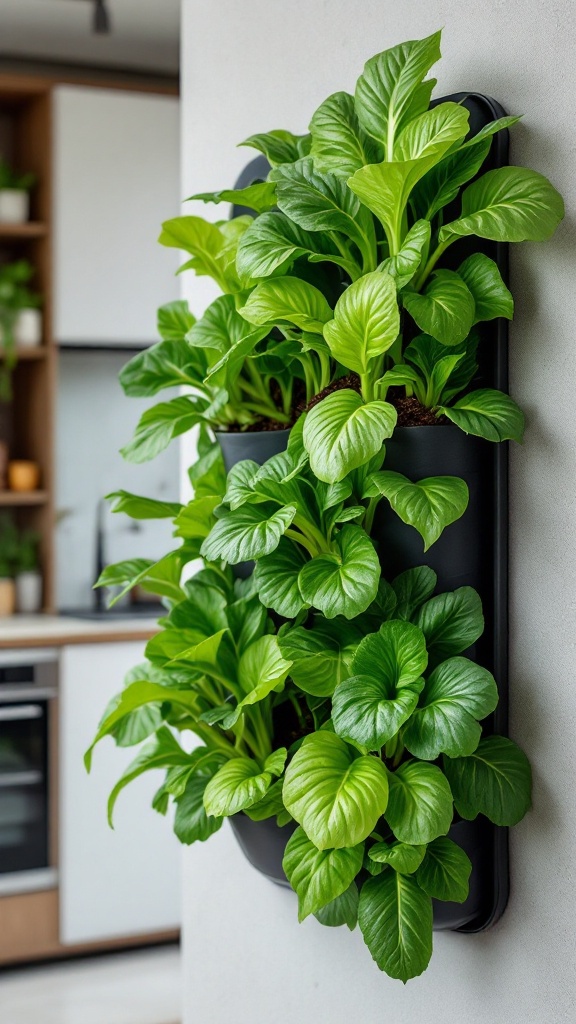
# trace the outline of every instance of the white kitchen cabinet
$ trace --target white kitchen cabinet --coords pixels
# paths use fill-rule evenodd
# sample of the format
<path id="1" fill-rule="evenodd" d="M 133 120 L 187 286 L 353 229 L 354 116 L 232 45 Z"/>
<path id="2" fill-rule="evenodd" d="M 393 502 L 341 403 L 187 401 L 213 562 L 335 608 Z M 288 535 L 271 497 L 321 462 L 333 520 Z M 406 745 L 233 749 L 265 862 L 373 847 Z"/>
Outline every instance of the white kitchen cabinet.
<path id="1" fill-rule="evenodd" d="M 143 345 L 159 340 L 155 328 L 157 307 L 178 297 L 178 284 L 174 277 L 179 261 L 177 253 L 157 244 L 161 222 L 182 212 L 179 179 L 179 102 L 177 97 L 117 89 L 61 85 L 54 90 L 54 324 L 54 335 L 57 343 L 80 345 Z"/>
<path id="2" fill-rule="evenodd" d="M 147 772 L 121 793 L 116 806 L 113 831 L 107 824 L 106 805 L 109 792 L 136 753 L 136 748 L 117 748 L 108 737 L 95 750 L 91 775 L 84 770 L 83 755 L 93 738 L 107 701 L 121 689 L 124 674 L 143 659 L 143 642 L 120 642 L 71 645 L 62 648 L 60 669 L 59 810 L 60 924 L 62 943 L 71 944 L 147 934 L 179 927 L 181 847 L 172 831 L 171 822 L 151 809 L 151 798 L 163 779 L 162 771 Z"/>

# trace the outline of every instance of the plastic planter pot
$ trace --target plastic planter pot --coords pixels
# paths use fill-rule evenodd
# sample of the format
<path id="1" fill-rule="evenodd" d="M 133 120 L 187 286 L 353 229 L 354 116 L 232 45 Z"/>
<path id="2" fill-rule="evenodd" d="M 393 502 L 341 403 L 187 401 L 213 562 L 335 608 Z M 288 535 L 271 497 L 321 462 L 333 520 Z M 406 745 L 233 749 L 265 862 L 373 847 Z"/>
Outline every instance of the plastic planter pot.
<path id="1" fill-rule="evenodd" d="M 281 453 L 286 449 L 290 430 L 286 429 L 273 431 L 227 432 L 216 432 L 216 436 L 221 448 L 227 474 L 237 462 L 249 459 L 261 465 L 274 455 Z"/>

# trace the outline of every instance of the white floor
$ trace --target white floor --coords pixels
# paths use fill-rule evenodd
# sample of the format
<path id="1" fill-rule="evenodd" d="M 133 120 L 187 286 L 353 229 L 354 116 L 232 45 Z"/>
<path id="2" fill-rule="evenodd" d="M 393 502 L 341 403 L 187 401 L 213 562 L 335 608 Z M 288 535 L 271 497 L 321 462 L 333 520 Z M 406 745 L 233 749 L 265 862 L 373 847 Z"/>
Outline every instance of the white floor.
<path id="1" fill-rule="evenodd" d="M 177 946 L 166 946 L 142 951 L 109 955 L 0 973 L 0 1024 L 177 1024 L 180 1020 L 181 993 L 180 956 Z"/>

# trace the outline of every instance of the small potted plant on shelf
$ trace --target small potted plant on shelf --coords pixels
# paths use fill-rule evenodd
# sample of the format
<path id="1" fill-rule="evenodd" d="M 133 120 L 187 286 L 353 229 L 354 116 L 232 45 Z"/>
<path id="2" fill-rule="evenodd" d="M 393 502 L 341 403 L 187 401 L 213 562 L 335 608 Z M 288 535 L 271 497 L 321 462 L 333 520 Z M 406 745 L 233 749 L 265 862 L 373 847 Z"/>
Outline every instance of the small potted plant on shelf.
<path id="1" fill-rule="evenodd" d="M 2 359 L 0 378 L 0 398 L 9 398 L 11 394 L 11 374 L 17 362 L 17 347 L 36 347 L 42 343 L 42 321 L 39 307 L 41 303 L 40 297 L 29 289 L 28 285 L 35 272 L 34 267 L 26 260 L 19 260 L 0 267 L 0 355 Z"/>
<path id="2" fill-rule="evenodd" d="M 150 457 L 176 435 L 200 422 L 198 457 L 190 472 L 195 497 L 186 504 L 156 502 L 121 490 L 112 495 L 117 513 L 172 519 L 179 546 L 159 561 L 125 562 L 107 568 L 98 585 L 142 583 L 162 598 L 168 609 L 146 651 L 146 662 L 129 673 L 124 690 L 106 710 L 94 742 L 111 735 L 119 745 L 143 744 L 110 796 L 110 818 L 119 793 L 133 778 L 156 767 L 167 771 L 152 805 L 163 814 L 175 802 L 175 832 L 183 843 L 206 840 L 229 818 L 249 859 L 268 875 L 296 890 L 300 920 L 312 914 L 325 926 L 358 925 L 377 967 L 404 982 L 424 971 L 432 954 L 433 900 L 451 908 L 451 928 L 475 920 L 477 895 L 473 866 L 476 828 L 516 825 L 530 807 L 530 765 L 514 741 L 495 734 L 491 718 L 499 704 L 498 681 L 477 659 L 485 624 L 481 597 L 484 532 L 480 494 L 490 478 L 489 441 L 522 440 L 523 413 L 504 391 L 484 386 L 476 371 L 484 323 L 513 313 L 512 297 L 485 244 L 549 238 L 564 214 L 561 197 L 542 175 L 517 166 L 482 170 L 495 136 L 518 119 L 501 117 L 470 135 L 468 110 L 459 102 L 430 103 L 434 81 L 426 77 L 440 55 L 440 33 L 387 50 L 367 63 L 353 96 L 336 92 L 314 113 L 307 137 L 277 130 L 248 139 L 271 163 L 268 179 L 239 192 L 206 193 L 196 199 L 253 203 L 258 215 L 237 227 L 209 227 L 198 218 L 177 218 L 160 239 L 192 254 L 188 266 L 227 285 L 225 342 L 215 313 L 192 325 L 182 304 L 173 347 L 136 357 L 124 380 L 133 394 L 146 394 L 164 378 L 200 388 L 180 415 L 162 406 L 139 427 L 133 449 Z M 265 460 L 228 452 L 226 465 L 209 429 L 262 414 L 248 403 L 255 394 L 273 396 L 279 351 L 305 386 L 300 408 L 280 403 L 291 426 L 284 449 Z M 183 568 L 199 556 L 203 567 L 184 583 Z M 256 563 L 247 580 L 234 577 L 245 563 Z M 221 393 L 205 390 L 212 376 Z"/>
<path id="3" fill-rule="evenodd" d="M 19 613 L 34 614 L 40 611 L 42 606 L 42 578 L 39 568 L 39 546 L 40 538 L 38 532 L 31 530 L 22 530 L 18 537 L 14 571 L 15 585 L 16 608 Z"/>
<path id="4" fill-rule="evenodd" d="M 30 192 L 36 182 L 36 176 L 30 172 L 22 174 L 14 171 L 5 159 L 0 158 L 0 223 L 11 224 L 20 224 L 28 221 L 30 210 Z"/>
<path id="5" fill-rule="evenodd" d="M 0 617 L 9 616 L 15 612 L 15 594 L 14 571 L 18 549 L 18 533 L 12 517 L 8 512 L 2 512 L 0 516 Z"/>

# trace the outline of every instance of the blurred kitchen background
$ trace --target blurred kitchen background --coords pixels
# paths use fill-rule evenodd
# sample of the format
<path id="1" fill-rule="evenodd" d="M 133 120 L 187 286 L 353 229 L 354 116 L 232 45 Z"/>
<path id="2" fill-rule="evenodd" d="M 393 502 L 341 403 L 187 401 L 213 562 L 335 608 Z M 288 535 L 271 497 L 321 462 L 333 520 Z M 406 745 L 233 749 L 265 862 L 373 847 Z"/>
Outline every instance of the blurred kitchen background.
<path id="1" fill-rule="evenodd" d="M 120 689 L 125 672 L 142 659 L 145 643 L 154 630 L 154 608 L 141 591 L 111 612 L 103 609 L 92 588 L 99 566 L 129 558 L 157 558 L 169 548 L 169 525 L 112 514 L 102 496 L 120 489 L 174 502 L 179 496 L 178 446 L 140 467 L 123 461 L 118 449 L 129 440 L 144 409 L 154 401 L 125 398 L 117 378 L 127 359 L 156 340 L 156 308 L 178 297 L 177 254 L 156 244 L 161 222 L 181 212 L 179 136 L 179 0 L 0 0 L 0 1024 L 175 1024 L 179 1016 L 179 846 L 166 822 L 148 810 L 157 779 L 143 782 L 119 808 L 116 831 L 108 830 L 105 811 L 107 793 L 131 758 L 130 750 L 104 749 L 88 778 L 80 761 L 107 699 Z"/>

